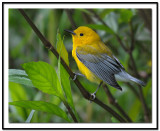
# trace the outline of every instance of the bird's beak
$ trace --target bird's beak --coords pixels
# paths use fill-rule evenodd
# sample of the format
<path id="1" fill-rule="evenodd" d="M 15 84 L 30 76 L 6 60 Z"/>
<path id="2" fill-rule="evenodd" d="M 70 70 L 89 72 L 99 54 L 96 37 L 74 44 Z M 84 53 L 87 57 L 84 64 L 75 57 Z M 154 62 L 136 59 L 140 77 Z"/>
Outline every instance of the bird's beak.
<path id="1" fill-rule="evenodd" d="M 72 31 L 65 29 L 64 31 L 68 32 L 74 35 L 75 35 L 77 34 Z"/>

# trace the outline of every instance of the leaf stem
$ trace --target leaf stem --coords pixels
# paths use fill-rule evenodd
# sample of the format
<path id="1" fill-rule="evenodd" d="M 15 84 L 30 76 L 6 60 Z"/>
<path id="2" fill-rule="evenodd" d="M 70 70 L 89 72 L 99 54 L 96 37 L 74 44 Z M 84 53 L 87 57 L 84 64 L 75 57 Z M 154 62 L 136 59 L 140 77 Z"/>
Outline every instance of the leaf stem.
<path id="1" fill-rule="evenodd" d="M 75 116 L 73 112 L 67 102 L 63 101 L 63 102 L 66 107 L 68 111 L 75 123 L 78 123 L 78 121 Z"/>

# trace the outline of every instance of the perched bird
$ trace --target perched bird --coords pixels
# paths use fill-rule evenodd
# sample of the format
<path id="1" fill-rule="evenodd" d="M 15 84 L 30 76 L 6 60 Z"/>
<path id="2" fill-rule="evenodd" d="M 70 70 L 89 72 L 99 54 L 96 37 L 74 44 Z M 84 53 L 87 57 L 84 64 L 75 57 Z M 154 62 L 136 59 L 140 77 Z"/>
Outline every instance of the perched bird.
<path id="1" fill-rule="evenodd" d="M 80 71 L 87 79 L 91 81 L 99 84 L 98 88 L 94 94 L 95 94 L 100 86 L 103 82 L 108 84 L 111 86 L 120 90 L 122 90 L 122 89 L 119 85 L 116 80 L 121 81 L 126 81 L 124 82 L 132 81 L 139 84 L 139 85 L 144 86 L 145 84 L 144 82 L 128 74 L 125 70 L 123 66 L 119 61 L 112 53 L 110 49 L 102 42 L 98 34 L 90 28 L 85 26 L 81 26 L 79 27 L 73 31 L 68 30 L 64 30 L 72 34 L 73 47 L 72 54 L 72 55 L 75 60 Z"/>

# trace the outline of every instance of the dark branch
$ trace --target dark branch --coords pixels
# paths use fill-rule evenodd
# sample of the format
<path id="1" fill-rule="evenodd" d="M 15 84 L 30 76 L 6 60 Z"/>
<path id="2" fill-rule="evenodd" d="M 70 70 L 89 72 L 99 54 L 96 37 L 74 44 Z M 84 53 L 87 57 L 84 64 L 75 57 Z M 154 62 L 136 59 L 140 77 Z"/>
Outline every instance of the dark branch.
<path id="1" fill-rule="evenodd" d="M 138 9 L 138 13 L 141 18 L 143 19 L 146 26 L 150 31 L 151 33 L 152 31 L 152 10 L 150 9 Z"/>
<path id="2" fill-rule="evenodd" d="M 116 107 L 123 116 L 125 117 L 128 122 L 132 122 L 131 118 L 130 118 L 120 106 L 117 102 L 113 95 L 111 93 L 107 85 L 105 84 L 104 83 L 103 87 L 108 97 L 109 103 Z"/>
<path id="3" fill-rule="evenodd" d="M 122 41 L 119 35 L 116 34 L 116 37 L 118 41 L 122 47 L 127 53 L 128 51 L 128 49 L 127 48 Z"/>
<path id="4" fill-rule="evenodd" d="M 67 102 L 63 102 L 67 109 L 69 113 L 74 121 L 74 122 L 78 123 L 78 122 L 75 116 Z"/>
<path id="5" fill-rule="evenodd" d="M 134 48 L 135 41 L 134 36 L 134 32 L 132 22 L 131 20 L 129 23 L 131 35 L 131 48 L 130 46 L 131 52 Z"/>
<path id="6" fill-rule="evenodd" d="M 122 117 L 108 106 L 106 105 L 96 98 L 93 100 L 92 101 L 92 97 L 89 92 L 87 92 L 83 86 L 81 84 L 77 78 L 75 81 L 74 81 L 77 86 L 79 89 L 81 93 L 84 97 L 85 98 L 96 103 L 107 111 L 109 112 L 116 118 L 121 122 L 126 122 Z M 55 48 L 51 45 L 51 43 L 47 40 L 46 39 L 37 28 L 31 20 L 24 11 L 23 9 L 19 9 L 20 12 L 24 17 L 34 31 L 40 39 L 46 48 L 50 49 L 54 55 L 58 58 L 59 58 L 59 55 Z M 61 62 L 64 67 L 72 79 L 74 78 L 74 74 L 69 67 L 61 57 Z M 73 116 L 71 115 L 73 114 L 69 114 L 72 116 L 73 120 L 74 120 Z M 74 114 L 73 111 L 72 113 Z"/>
<path id="7" fill-rule="evenodd" d="M 134 86 L 129 83 L 127 83 L 127 84 L 137 97 L 140 101 L 140 99 L 139 94 L 137 90 L 136 90 Z"/>

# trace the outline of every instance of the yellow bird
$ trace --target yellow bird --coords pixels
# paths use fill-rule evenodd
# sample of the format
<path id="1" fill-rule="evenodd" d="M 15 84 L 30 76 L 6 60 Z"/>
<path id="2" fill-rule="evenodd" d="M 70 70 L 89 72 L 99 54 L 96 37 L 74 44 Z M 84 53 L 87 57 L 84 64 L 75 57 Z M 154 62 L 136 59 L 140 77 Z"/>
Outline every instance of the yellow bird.
<path id="1" fill-rule="evenodd" d="M 72 54 L 72 55 L 75 60 L 80 71 L 87 79 L 100 85 L 98 87 L 94 95 L 103 82 L 109 84 L 109 85 L 118 89 L 122 90 L 122 89 L 118 84 L 116 80 L 123 81 L 127 81 L 125 82 L 131 81 L 135 82 L 142 86 L 146 85 L 145 84 L 144 82 L 133 77 L 127 73 L 122 65 L 119 61 L 112 53 L 108 47 L 102 42 L 98 34 L 90 28 L 85 26 L 81 26 L 76 29 L 77 30 L 72 31 L 68 30 L 64 30 L 72 34 L 73 47 Z"/>

